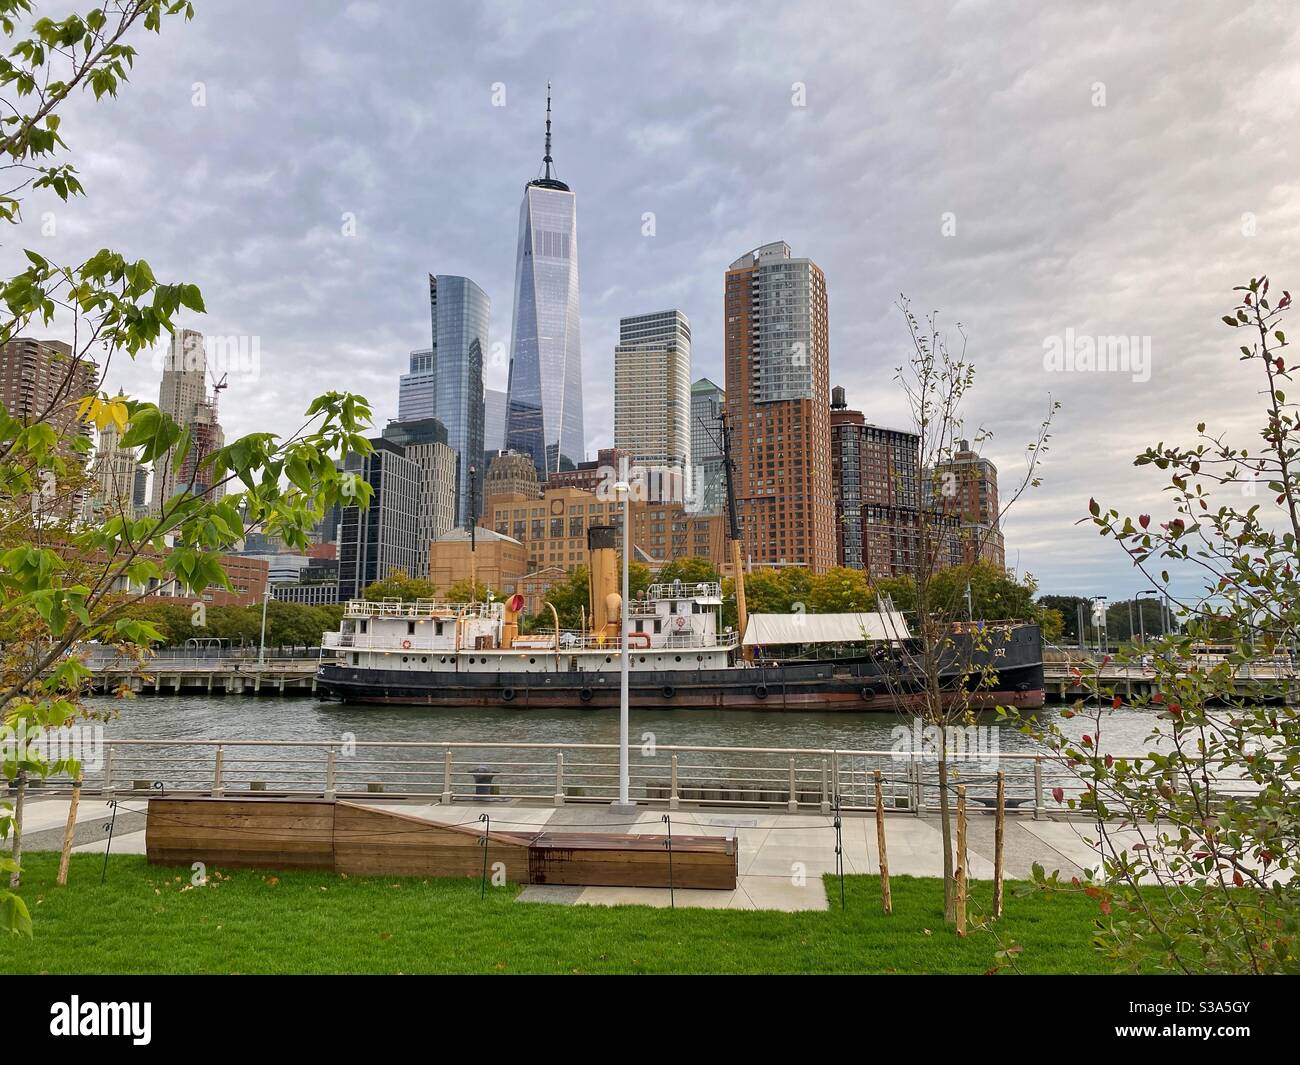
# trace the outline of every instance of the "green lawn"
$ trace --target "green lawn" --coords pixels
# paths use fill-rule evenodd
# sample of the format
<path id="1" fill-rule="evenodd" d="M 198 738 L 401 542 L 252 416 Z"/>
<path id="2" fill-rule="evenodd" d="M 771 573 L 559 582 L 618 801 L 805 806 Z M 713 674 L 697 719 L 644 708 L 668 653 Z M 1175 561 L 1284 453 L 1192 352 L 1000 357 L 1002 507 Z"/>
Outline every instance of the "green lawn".
<path id="1" fill-rule="evenodd" d="M 990 933 L 976 930 L 964 942 L 942 924 L 939 880 L 893 878 L 894 915 L 881 915 L 876 877 L 848 877 L 846 912 L 838 910 L 838 882 L 829 877 L 830 912 L 797 914 L 669 908 L 568 906 L 514 902 L 518 887 L 491 888 L 481 901 L 477 881 L 345 878 L 331 873 L 211 872 L 207 887 L 189 888 L 190 869 L 151 867 L 138 855 L 111 858 L 107 884 L 100 886 L 100 857 L 73 855 L 69 887 L 54 886 L 57 854 L 34 853 L 24 857 L 24 896 L 34 917 L 35 939 L 0 939 L 0 973 L 982 973 L 993 966 L 999 945 Z M 1024 948 L 1017 966 L 1027 972 L 1096 973 L 1107 969 L 1089 944 L 1097 904 L 1078 895 L 1015 897 L 1008 890 L 1007 913 L 998 935 Z M 990 885 L 976 884 L 972 909 L 988 910 Z"/>

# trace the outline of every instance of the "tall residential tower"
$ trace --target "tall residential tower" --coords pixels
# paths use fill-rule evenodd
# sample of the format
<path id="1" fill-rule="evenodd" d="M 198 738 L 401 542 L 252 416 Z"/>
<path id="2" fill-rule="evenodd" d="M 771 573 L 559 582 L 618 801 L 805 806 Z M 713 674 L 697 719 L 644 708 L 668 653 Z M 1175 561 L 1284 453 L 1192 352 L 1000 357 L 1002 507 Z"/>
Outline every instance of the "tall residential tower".
<path id="1" fill-rule="evenodd" d="M 827 297 L 824 274 L 811 259 L 792 257 L 788 244 L 774 241 L 742 256 L 727 271 L 725 285 L 725 331 L 726 413 L 732 434 L 738 512 L 746 557 L 757 565 L 799 565 L 819 574 L 836 564 L 837 548 L 834 501 L 829 456 L 831 452 Z"/>
<path id="2" fill-rule="evenodd" d="M 548 84 L 544 175 L 528 183 L 521 206 L 515 279 L 507 419 L 507 447 L 531 456 L 542 480 L 552 471 L 573 468 L 584 456 L 576 214 L 576 199 L 569 187 L 552 175 L 550 93 Z"/>
<path id="3" fill-rule="evenodd" d="M 678 468 L 685 474 L 691 463 L 691 337 L 689 321 L 680 310 L 670 310 L 620 319 L 620 340 L 615 349 L 614 447 L 628 451 L 635 465 Z"/>

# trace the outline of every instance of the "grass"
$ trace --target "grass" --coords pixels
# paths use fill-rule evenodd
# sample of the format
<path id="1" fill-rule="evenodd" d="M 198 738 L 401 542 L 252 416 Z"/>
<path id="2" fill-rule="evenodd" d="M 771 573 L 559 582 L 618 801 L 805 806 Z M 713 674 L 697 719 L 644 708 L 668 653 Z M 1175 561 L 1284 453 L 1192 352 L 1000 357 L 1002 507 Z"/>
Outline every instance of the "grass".
<path id="1" fill-rule="evenodd" d="M 55 886 L 56 853 L 25 855 L 23 895 L 34 917 L 34 939 L 0 938 L 0 973 L 588 973 L 982 973 L 995 966 L 995 953 L 1008 941 L 1023 948 L 1015 967 L 1029 973 L 1095 973 L 1109 971 L 1089 943 L 1097 913 L 1095 902 L 1073 895 L 1014 897 L 1009 883 L 1005 918 L 997 924 L 998 937 L 980 929 L 961 940 L 942 921 L 942 883 L 937 879 L 893 877 L 894 915 L 880 913 L 878 879 L 870 876 L 847 877 L 847 911 L 838 910 L 838 883 L 828 878 L 831 911 L 801 913 L 515 903 L 519 887 L 491 888 L 481 901 L 478 881 L 349 878 L 330 873 L 210 872 L 206 887 L 190 887 L 190 869 L 149 866 L 141 856 L 112 857 L 106 885 L 100 886 L 100 857 L 73 855 L 68 887 Z M 971 912 L 988 912 L 991 885 L 975 884 Z"/>

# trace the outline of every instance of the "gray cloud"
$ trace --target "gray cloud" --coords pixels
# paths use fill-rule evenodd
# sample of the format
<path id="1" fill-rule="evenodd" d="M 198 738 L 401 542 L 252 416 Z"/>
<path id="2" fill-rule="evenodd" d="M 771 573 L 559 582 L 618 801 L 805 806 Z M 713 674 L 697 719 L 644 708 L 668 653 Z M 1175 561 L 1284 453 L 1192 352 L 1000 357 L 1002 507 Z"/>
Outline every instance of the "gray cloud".
<path id="1" fill-rule="evenodd" d="M 518 198 L 540 164 L 544 83 L 555 81 L 557 171 L 578 193 L 588 447 L 610 441 L 613 351 L 619 316 L 677 305 L 694 322 L 696 371 L 721 381 L 723 271 L 743 250 L 780 238 L 820 263 L 829 281 L 833 378 L 872 419 L 896 425 L 907 418 L 892 372 L 907 352 L 897 293 L 964 325 L 979 372 L 968 420 L 996 431 L 986 450 L 1010 482 L 1051 393 L 1062 401 L 1043 485 L 1007 521 L 1008 556 L 1053 591 L 1126 595 L 1137 585 L 1120 554 L 1076 522 L 1091 495 L 1126 510 L 1162 512 L 1158 480 L 1131 467 L 1131 455 L 1155 440 L 1187 440 L 1199 419 L 1249 435 L 1259 400 L 1219 322 L 1234 284 L 1265 270 L 1293 289 L 1300 220 L 1296 156 L 1297 32 L 1283 3 L 1255 3 L 1226 14 L 1209 6 L 1120 3 L 1078 9 L 1034 4 L 815 5 L 666 3 L 644 8 L 562 3 L 241 3 L 200 0 L 195 22 L 143 40 L 133 82 L 116 100 L 70 107 L 64 128 L 91 196 L 69 207 L 34 201 L 20 243 L 69 261 L 105 245 L 150 259 L 158 276 L 200 283 L 210 312 L 192 324 L 208 332 L 260 335 L 264 374 L 222 396 L 227 433 L 288 428 L 312 394 L 346 387 L 369 395 L 380 421 L 396 412 L 396 378 L 410 349 L 428 343 L 427 272 L 471 275 L 493 298 L 493 339 L 508 341 Z M 1065 333 L 1151 337 L 1152 378 L 1044 372 L 1043 341 Z M 154 396 L 154 368 L 115 366 L 112 384 Z M 40 211 L 56 211 L 58 236 L 40 235 Z M 656 214 L 656 236 L 641 236 L 643 213 Z M 806 107 L 791 106 L 795 82 L 806 86 Z M 344 213 L 356 216 L 357 236 L 341 235 Z M 944 213 L 956 215 L 956 236 L 941 235 Z M 505 85 L 507 106 L 492 106 L 493 84 Z M 207 106 L 191 106 L 195 83 L 203 83 Z"/>

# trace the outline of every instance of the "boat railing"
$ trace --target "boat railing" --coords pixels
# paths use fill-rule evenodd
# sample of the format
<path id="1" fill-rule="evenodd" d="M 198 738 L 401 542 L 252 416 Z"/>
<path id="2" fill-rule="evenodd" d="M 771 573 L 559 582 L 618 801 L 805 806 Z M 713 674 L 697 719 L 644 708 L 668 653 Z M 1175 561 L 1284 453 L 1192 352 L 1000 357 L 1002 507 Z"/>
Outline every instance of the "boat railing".
<path id="1" fill-rule="evenodd" d="M 352 599 L 347 602 L 344 617 L 392 617 L 396 618 L 461 617 L 494 617 L 500 612 L 501 606 L 497 601 L 472 604 L 447 602 L 430 599 L 419 599 L 412 601 L 393 599 L 374 600 Z"/>
<path id="2" fill-rule="evenodd" d="M 340 798 L 449 804 L 487 800 L 560 806 L 569 803 L 607 804 L 618 795 L 618 748 L 615 744 L 470 741 L 247 740 L 106 739 L 102 723 L 59 730 L 48 737 L 48 757 L 75 759 L 81 766 L 83 792 L 126 801 L 161 795 Z M 874 810 L 877 772 L 885 809 L 923 814 L 939 807 L 938 760 L 924 749 L 873 750 L 731 746 L 666 745 L 642 742 L 630 748 L 631 795 L 635 801 L 656 807 L 727 807 L 830 813 Z M 991 810 L 1001 776 L 1010 813 L 1058 817 L 1069 812 L 1052 792 L 1076 799 L 1083 791 L 1079 778 L 1051 753 L 986 750 L 952 752 L 948 759 L 949 786 L 964 785 L 973 810 Z M 1257 790 L 1249 779 L 1218 776 L 1207 783 L 1213 799 L 1248 796 Z M 36 791 L 51 798 L 70 794 L 73 781 L 66 772 L 28 783 L 30 801 Z M 1142 761 L 1147 755 L 1114 755 Z"/>

